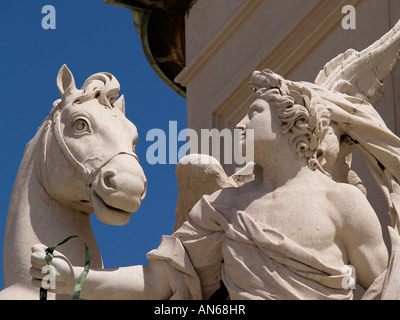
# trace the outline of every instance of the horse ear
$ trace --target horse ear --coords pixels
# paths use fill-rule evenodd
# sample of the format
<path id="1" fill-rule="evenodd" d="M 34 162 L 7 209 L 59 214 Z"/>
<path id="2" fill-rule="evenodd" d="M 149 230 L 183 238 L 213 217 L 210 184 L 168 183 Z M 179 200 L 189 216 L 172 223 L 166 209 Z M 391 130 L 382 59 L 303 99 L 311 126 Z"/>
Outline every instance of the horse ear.
<path id="1" fill-rule="evenodd" d="M 125 114 L 125 100 L 123 95 L 121 95 L 121 97 L 117 100 L 114 102 L 114 108 L 118 109 L 119 110 L 124 114 Z"/>
<path id="2" fill-rule="evenodd" d="M 61 95 L 62 96 L 68 91 L 73 90 L 71 89 L 76 89 L 75 85 L 75 81 L 72 73 L 65 64 L 60 68 L 57 78 L 57 85 Z"/>

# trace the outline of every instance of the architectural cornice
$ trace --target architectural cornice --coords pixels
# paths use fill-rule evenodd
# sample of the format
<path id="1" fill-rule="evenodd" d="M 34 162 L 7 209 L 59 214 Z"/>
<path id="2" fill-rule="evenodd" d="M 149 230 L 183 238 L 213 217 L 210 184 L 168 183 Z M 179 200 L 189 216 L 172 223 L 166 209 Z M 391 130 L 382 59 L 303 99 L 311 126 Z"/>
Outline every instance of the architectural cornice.
<path id="1" fill-rule="evenodd" d="M 200 71 L 213 56 L 222 49 L 224 45 L 238 30 L 244 22 L 248 20 L 261 4 L 265 0 L 254 0 L 246 2 L 214 37 L 200 52 L 183 70 L 177 77 L 175 81 L 185 86 L 189 83 L 192 78 Z"/>
<path id="2" fill-rule="evenodd" d="M 285 77 L 289 75 L 327 35 L 340 25 L 343 15 L 341 11 L 344 5 L 352 5 L 357 6 L 364 0 L 342 0 L 338 1 L 319 1 L 305 16 L 298 24 L 291 28 L 282 30 L 285 34 L 277 34 L 276 36 L 279 40 L 275 39 L 263 45 L 242 69 L 238 69 L 236 76 L 231 78 L 217 96 L 210 100 L 209 105 L 210 109 L 215 110 L 213 116 L 214 128 L 230 127 L 237 123 L 242 118 L 250 104 L 253 97 L 247 85 L 251 76 L 250 70 L 259 70 L 267 68 L 271 69 Z M 177 76 L 176 81 L 186 85 L 201 69 L 203 65 L 198 62 L 208 60 L 223 47 L 224 41 L 219 40 L 232 36 L 225 33 L 240 27 L 255 11 L 262 0 L 247 1 L 237 13 L 244 15 L 240 21 L 236 15 L 227 23 L 229 29 L 223 28 L 210 43 L 214 45 L 212 52 L 207 53 L 206 48 Z M 273 42 L 277 43 L 274 48 L 270 48 Z M 265 52 L 270 52 L 266 56 Z M 223 123 L 218 123 L 223 119 Z"/>

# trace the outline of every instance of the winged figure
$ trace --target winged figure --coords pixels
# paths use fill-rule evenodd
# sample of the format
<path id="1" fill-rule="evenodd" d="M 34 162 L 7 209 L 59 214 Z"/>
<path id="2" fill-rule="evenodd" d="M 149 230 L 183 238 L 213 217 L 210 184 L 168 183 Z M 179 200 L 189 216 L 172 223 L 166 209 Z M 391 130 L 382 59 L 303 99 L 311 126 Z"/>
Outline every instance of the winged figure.
<path id="1" fill-rule="evenodd" d="M 398 194 L 400 177 L 400 158 L 399 151 L 400 146 L 398 137 L 388 130 L 382 119 L 371 107 L 377 108 L 384 95 L 385 91 L 400 60 L 400 20 L 393 28 L 380 39 L 364 50 L 360 52 L 350 49 L 328 62 L 315 79 L 315 84 L 333 92 L 337 92 L 361 99 L 368 103 L 363 104 L 364 117 L 372 116 L 369 120 L 363 122 L 354 130 L 354 126 L 348 130 L 352 139 L 356 141 L 363 153 L 370 169 L 385 195 L 389 205 L 392 227 L 399 231 L 399 222 L 398 211 L 400 214 L 400 194 Z M 336 111 L 331 111 L 331 121 L 336 119 L 332 115 Z"/>
<path id="2" fill-rule="evenodd" d="M 347 139 L 348 143 L 340 144 L 340 148 L 345 148 L 349 144 L 357 145 L 363 153 L 369 168 L 387 200 L 391 222 L 389 229 L 392 245 L 392 251 L 387 271 L 378 278 L 367 294 L 369 299 L 374 294 L 383 299 L 400 299 L 400 255 L 398 251 L 400 240 L 399 232 L 400 228 L 400 139 L 388 129 L 376 109 L 379 105 L 395 70 L 400 60 L 400 20 L 393 28 L 380 39 L 361 52 L 350 49 L 328 62 L 313 83 L 303 83 L 303 85 L 316 91 L 326 103 L 329 111 L 331 125 L 337 132 L 339 140 Z M 175 226 L 175 230 L 181 226 L 187 219 L 189 211 L 203 195 L 211 194 L 217 190 L 226 187 L 236 187 L 253 179 L 253 175 L 249 171 L 253 164 L 247 167 L 244 174 L 238 173 L 229 178 L 215 158 L 210 161 L 202 161 L 209 157 L 204 155 L 190 155 L 191 159 L 184 158 L 178 164 L 176 172 L 179 188 L 179 192 L 176 210 L 177 219 Z M 353 149 L 349 148 L 343 151 L 342 163 L 336 162 L 336 166 L 348 165 L 348 159 Z M 358 184 L 360 180 L 352 170 L 348 170 L 348 183 Z M 324 163 L 320 156 L 319 161 Z"/>
<path id="3" fill-rule="evenodd" d="M 328 62 L 323 69 L 319 73 L 315 81 L 316 84 L 330 90 L 339 92 L 364 99 L 369 102 L 372 106 L 377 107 L 383 96 L 393 73 L 400 59 L 399 53 L 400 47 L 400 20 L 391 30 L 380 39 L 364 50 L 360 52 L 350 49 Z"/>
<path id="4" fill-rule="evenodd" d="M 363 99 L 376 108 L 379 104 L 382 98 L 400 59 L 400 20 L 391 30 L 380 39 L 364 50 L 360 52 L 351 49 L 340 55 L 325 65 L 324 69 L 317 76 L 315 83 L 327 89 L 343 93 Z M 399 231 L 400 197 L 400 189 L 399 185 L 400 177 L 400 144 L 398 138 L 386 130 L 380 130 L 381 123 L 377 121 L 374 132 L 375 137 L 368 138 L 360 148 L 375 179 L 381 188 L 388 202 L 391 225 L 389 232 L 392 246 L 388 269 L 381 277 L 377 279 L 369 291 L 380 294 L 382 299 L 400 299 L 400 257 L 399 253 L 400 243 Z M 369 145 L 372 139 L 380 141 L 380 143 Z"/>

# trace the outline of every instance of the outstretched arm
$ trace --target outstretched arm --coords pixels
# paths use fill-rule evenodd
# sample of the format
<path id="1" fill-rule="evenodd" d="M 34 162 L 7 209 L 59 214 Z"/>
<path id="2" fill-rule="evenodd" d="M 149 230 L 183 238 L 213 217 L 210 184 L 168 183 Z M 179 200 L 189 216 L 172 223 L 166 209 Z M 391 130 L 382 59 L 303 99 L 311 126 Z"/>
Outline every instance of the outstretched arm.
<path id="1" fill-rule="evenodd" d="M 149 299 L 156 300 L 161 300 L 168 299 L 172 294 L 166 273 L 166 262 L 162 261 L 153 261 L 145 266 L 134 266 L 111 269 L 90 269 L 80 295 L 81 299 L 100 300 L 104 299 L 133 300 Z M 83 270 L 83 267 L 76 267 L 71 265 L 67 258 L 55 250 L 52 264 L 61 275 L 56 277 L 56 288 L 48 291 L 63 294 L 72 294 L 76 282 L 80 274 Z M 32 277 L 32 284 L 36 287 L 40 288 L 42 284 L 42 280 L 47 274 L 41 272 L 42 268 L 46 265 L 45 256 L 45 246 L 41 245 L 35 245 L 32 249 L 32 254 L 31 258 L 32 266 L 30 273 Z"/>

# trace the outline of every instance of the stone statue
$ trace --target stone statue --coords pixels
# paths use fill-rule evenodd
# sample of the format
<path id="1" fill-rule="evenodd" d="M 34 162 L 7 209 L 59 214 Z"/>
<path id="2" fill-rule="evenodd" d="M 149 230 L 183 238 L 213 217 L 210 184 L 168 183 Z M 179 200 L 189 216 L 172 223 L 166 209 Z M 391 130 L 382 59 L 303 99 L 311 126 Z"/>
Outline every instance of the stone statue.
<path id="1" fill-rule="evenodd" d="M 116 100 L 120 88 L 117 80 L 110 73 L 99 73 L 89 77 L 80 90 L 76 88 L 73 75 L 65 65 L 59 71 L 57 83 L 61 96 L 60 100 L 55 101 L 50 113 L 27 146 L 15 183 L 8 213 L 4 247 L 5 287 L 0 293 L 0 299 L 38 299 L 38 291 L 32 287 L 29 272 L 31 265 L 31 247 L 38 243 L 57 243 L 64 237 L 77 233 L 84 238 L 90 247 L 92 266 L 96 268 L 102 268 L 102 259 L 90 223 L 90 214 L 94 211 L 99 220 L 112 225 L 123 225 L 129 221 L 131 212 L 138 211 L 146 190 L 146 179 L 135 152 L 138 136 L 136 127 L 125 116 L 125 104 L 123 96 Z M 82 263 L 83 246 L 79 242 L 71 241 L 63 246 L 63 250 L 73 264 L 78 265 Z"/>
<path id="2" fill-rule="evenodd" d="M 400 37 L 400 21 L 387 35 L 361 53 L 350 50 L 329 62 L 314 83 L 292 82 L 268 70 L 254 72 L 250 84 L 256 98 L 237 128 L 254 130 L 254 140 L 245 135 L 241 144 L 254 143 L 254 180 L 237 186 L 225 175 L 220 176 L 216 171 L 199 170 L 220 183 L 209 183 L 210 190 L 225 187 L 201 198 L 193 205 L 198 195 L 177 207 L 177 223 L 172 236 L 164 236 L 159 247 L 148 253 L 149 264 L 108 270 L 91 269 L 80 296 L 87 299 L 214 299 L 224 287 L 230 299 L 352 299 L 355 280 L 366 290 L 365 299 L 400 299 L 398 264 L 400 192 L 399 186 L 400 158 L 400 139 L 390 132 L 374 108 L 382 96 L 390 76 L 399 61 Z M 390 208 L 392 251 L 390 255 L 384 243 L 378 218 L 365 197 L 361 183 L 351 168 L 350 154 L 355 146 L 360 147 L 377 182 L 386 196 Z M 82 269 L 58 252 L 52 263 L 60 271 L 55 292 L 65 294 L 72 292 L 74 284 Z M 34 286 L 40 287 L 43 276 L 40 270 L 45 264 L 44 244 L 33 247 L 31 274 Z"/>

